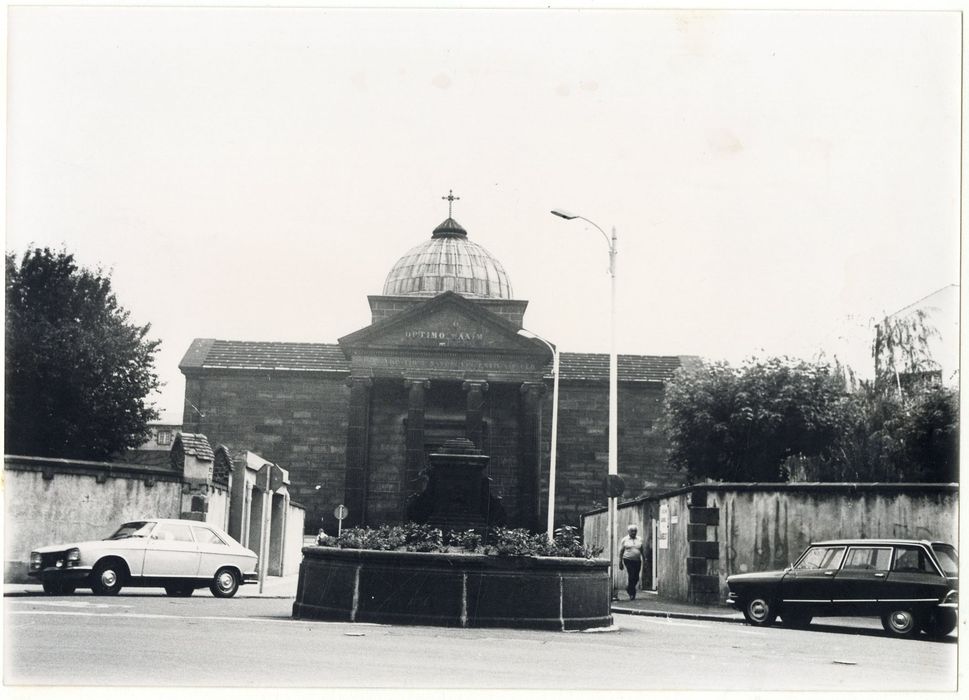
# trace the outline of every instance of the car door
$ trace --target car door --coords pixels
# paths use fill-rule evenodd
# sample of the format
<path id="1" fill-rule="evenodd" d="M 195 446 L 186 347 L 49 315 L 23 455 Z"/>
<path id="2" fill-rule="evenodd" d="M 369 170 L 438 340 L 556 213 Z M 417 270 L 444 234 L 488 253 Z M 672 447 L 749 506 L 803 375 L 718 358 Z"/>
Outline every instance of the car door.
<path id="1" fill-rule="evenodd" d="M 182 523 L 168 523 L 162 522 L 156 526 L 149 537 L 145 555 L 144 575 L 154 577 L 195 577 L 198 571 L 200 554 L 199 549 L 192 535 L 189 525 Z"/>
<path id="2" fill-rule="evenodd" d="M 892 547 L 888 545 L 858 545 L 849 547 L 842 566 L 834 578 L 832 601 L 836 613 L 851 615 L 870 615 L 877 614 L 877 604 L 879 596 L 883 595 L 892 559 Z"/>
<path id="3" fill-rule="evenodd" d="M 936 566 L 925 547 L 918 544 L 895 545 L 895 557 L 879 598 L 883 608 L 887 604 L 920 607 L 929 605 L 942 599 L 949 590 L 949 585 L 946 579 Z"/>
<path id="4" fill-rule="evenodd" d="M 829 606 L 832 598 L 832 584 L 836 573 L 842 562 L 846 547 L 839 545 L 816 545 L 808 548 L 795 565 L 785 575 L 781 583 L 781 599 L 784 608 L 812 614 L 820 614 Z"/>

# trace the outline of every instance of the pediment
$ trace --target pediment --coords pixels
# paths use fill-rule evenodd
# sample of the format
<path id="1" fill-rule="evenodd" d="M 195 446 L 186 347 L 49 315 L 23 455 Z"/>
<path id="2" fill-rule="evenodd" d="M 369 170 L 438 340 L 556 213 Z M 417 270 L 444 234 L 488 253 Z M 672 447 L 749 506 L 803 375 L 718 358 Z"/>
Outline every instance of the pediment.
<path id="1" fill-rule="evenodd" d="M 415 352 L 425 353 L 430 352 L 456 353 L 523 354 L 537 358 L 548 357 L 550 353 L 543 345 L 519 335 L 517 326 L 474 302 L 452 292 L 446 292 L 429 300 L 339 339 L 340 345 L 349 358 L 359 351 L 395 351 L 400 353 Z"/>

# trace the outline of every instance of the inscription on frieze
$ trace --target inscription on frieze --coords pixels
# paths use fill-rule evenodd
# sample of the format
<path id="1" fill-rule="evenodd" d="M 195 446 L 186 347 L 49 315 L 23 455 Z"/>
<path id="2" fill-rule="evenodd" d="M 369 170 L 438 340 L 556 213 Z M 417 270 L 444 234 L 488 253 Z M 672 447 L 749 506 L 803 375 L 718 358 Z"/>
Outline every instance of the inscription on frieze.
<path id="1" fill-rule="evenodd" d="M 438 356 L 374 355 L 359 355 L 354 358 L 356 364 L 377 369 L 425 369 L 446 371 L 451 370 L 461 370 L 477 372 L 533 372 L 542 369 L 544 365 L 541 361 L 531 361 L 520 358 L 491 358 L 445 355 Z"/>
<path id="2" fill-rule="evenodd" d="M 415 329 L 404 332 L 403 338 L 411 344 L 425 344 L 435 346 L 480 346 L 484 339 L 484 334 L 480 332 L 474 332 L 455 330 L 451 331 L 441 330 Z"/>
<path id="3" fill-rule="evenodd" d="M 386 338 L 401 346 L 436 348 L 489 348 L 513 346 L 514 341 L 510 341 L 507 333 L 497 332 L 453 309 L 445 309 L 415 321 L 413 325 L 398 331 L 396 341 Z"/>

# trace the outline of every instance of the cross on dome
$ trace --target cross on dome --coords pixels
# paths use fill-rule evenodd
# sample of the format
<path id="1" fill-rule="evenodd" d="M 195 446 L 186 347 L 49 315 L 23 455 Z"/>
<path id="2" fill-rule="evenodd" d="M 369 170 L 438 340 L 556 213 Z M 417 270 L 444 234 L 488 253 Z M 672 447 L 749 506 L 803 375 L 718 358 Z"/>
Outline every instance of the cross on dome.
<path id="1" fill-rule="evenodd" d="M 449 189 L 449 196 L 442 196 L 442 200 L 447 200 L 449 203 L 449 215 L 448 213 L 449 218 L 452 218 L 452 209 L 453 201 L 461 199 L 453 195 L 453 190 Z"/>

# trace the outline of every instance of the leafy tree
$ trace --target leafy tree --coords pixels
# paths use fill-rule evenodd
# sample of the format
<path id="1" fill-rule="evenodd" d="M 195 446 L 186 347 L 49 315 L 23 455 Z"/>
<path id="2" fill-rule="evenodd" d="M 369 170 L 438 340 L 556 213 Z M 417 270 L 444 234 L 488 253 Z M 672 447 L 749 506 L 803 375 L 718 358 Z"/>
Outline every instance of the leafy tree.
<path id="1" fill-rule="evenodd" d="M 160 341 L 147 339 L 150 325 L 139 326 L 129 322 L 129 313 L 118 305 L 107 274 L 80 268 L 71 254 L 36 248 L 25 253 L 18 265 L 14 254 L 6 253 L 5 451 L 10 454 L 95 459 L 107 459 L 144 441 L 148 434 L 146 423 L 159 415 L 145 399 L 160 385 L 154 371 L 154 360 Z"/>
<path id="2" fill-rule="evenodd" d="M 679 370 L 666 388 L 664 430 L 670 445 L 670 462 L 685 471 L 691 479 L 708 478 L 729 481 L 784 481 L 789 477 L 784 465 L 794 456 L 827 458 L 842 425 L 843 384 L 827 363 L 814 364 L 783 358 L 774 358 L 762 361 L 751 360 L 739 369 L 724 363 L 703 363 L 697 368 Z"/>
<path id="3" fill-rule="evenodd" d="M 939 369 L 938 363 L 932 358 L 929 343 L 930 338 L 939 336 L 939 332 L 928 321 L 926 311 L 918 309 L 903 316 L 887 316 L 876 325 L 871 352 L 874 363 L 875 375 L 874 380 L 876 389 L 883 392 L 892 386 L 900 397 L 903 393 L 903 376 L 918 378 Z"/>

